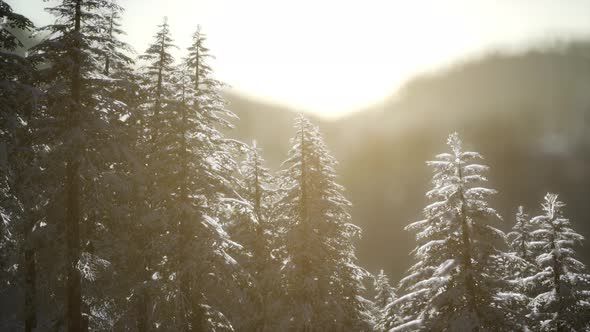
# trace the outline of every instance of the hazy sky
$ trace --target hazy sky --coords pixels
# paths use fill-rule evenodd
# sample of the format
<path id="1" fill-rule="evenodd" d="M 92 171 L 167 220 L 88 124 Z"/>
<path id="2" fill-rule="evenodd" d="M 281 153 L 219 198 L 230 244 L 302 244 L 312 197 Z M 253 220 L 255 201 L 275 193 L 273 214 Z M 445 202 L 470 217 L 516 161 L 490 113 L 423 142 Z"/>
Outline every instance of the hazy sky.
<path id="1" fill-rule="evenodd" d="M 229 84 L 237 91 L 329 117 L 340 116 L 375 102 L 390 94 L 413 74 L 429 70 L 467 56 L 499 48 L 517 49 L 532 42 L 590 35 L 590 1 L 586 0 L 429 0 L 292 0 L 120 0 L 126 11 L 123 22 L 127 35 L 125 39 L 140 53 L 145 50 L 163 16 L 168 16 L 174 38 L 180 49 L 177 54 L 182 56 L 198 23 L 209 37 L 209 46 L 216 59 L 213 63 L 217 77 Z M 6 0 L 16 11 L 29 15 L 37 25 L 49 24 L 53 18 L 41 10 L 56 1 L 28 0 Z"/>

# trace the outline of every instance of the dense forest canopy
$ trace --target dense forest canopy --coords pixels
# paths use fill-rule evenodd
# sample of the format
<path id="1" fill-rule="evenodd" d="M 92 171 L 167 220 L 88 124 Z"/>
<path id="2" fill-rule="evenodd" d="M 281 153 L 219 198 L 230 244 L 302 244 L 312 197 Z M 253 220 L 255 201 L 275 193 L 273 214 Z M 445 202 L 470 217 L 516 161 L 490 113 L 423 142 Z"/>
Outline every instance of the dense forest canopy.
<path id="1" fill-rule="evenodd" d="M 215 75 L 205 27 L 194 25 L 190 45 L 177 45 L 167 18 L 154 25 L 152 43 L 138 55 L 121 39 L 123 6 L 116 0 L 62 0 L 46 10 L 56 17 L 54 24 L 41 28 L 0 0 L 0 331 L 590 331 L 590 275 L 581 257 L 585 226 L 588 142 L 585 135 L 590 77 L 582 71 L 586 49 L 578 44 L 556 51 L 489 58 L 409 82 L 396 98 L 384 102 L 387 112 L 372 109 L 348 119 L 316 125 L 320 122 L 235 96 Z M 535 95 L 520 87 L 534 83 Z M 562 187 L 565 194 L 545 193 Z M 173 56 L 181 48 L 183 57 Z"/>

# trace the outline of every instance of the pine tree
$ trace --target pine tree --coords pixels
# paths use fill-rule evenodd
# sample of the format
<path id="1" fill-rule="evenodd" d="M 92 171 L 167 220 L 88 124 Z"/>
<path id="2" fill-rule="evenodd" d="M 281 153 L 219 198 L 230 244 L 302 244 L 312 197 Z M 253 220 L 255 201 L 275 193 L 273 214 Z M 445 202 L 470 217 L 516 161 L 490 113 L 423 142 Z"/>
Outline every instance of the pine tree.
<path id="1" fill-rule="evenodd" d="M 234 128 L 229 120 L 237 118 L 227 107 L 221 93 L 224 84 L 213 77 L 213 71 L 207 62 L 211 56 L 205 45 L 206 37 L 198 26 L 183 66 L 183 73 L 188 80 L 184 81 L 182 91 L 191 91 L 189 99 L 185 101 L 189 112 L 183 116 L 186 139 L 185 170 L 187 192 L 190 197 L 199 197 L 191 202 L 192 207 L 187 213 L 187 220 L 193 219 L 196 225 L 187 224 L 185 234 L 193 234 L 194 238 L 189 238 L 184 246 L 183 268 L 179 271 L 181 286 L 191 291 L 194 295 L 193 329 L 231 329 L 231 325 L 226 317 L 229 306 L 218 300 L 243 302 L 238 285 L 242 283 L 240 270 L 230 252 L 237 247 L 222 227 L 223 207 L 228 202 L 236 202 L 241 199 L 236 190 L 238 180 L 234 176 L 239 169 L 235 159 L 236 151 L 244 147 L 243 143 L 224 137 L 222 131 Z M 203 253 L 197 257 L 191 254 L 196 251 Z"/>
<path id="2" fill-rule="evenodd" d="M 28 59 L 12 53 L 18 47 L 22 47 L 22 41 L 14 35 L 13 30 L 30 30 L 34 27 L 30 20 L 23 16 L 13 12 L 11 7 L 5 1 L 0 1 L 0 18 L 3 22 L 0 26 L 0 181 L 0 232 L 0 250 L 2 254 L 0 269 L 2 274 L 10 270 L 8 262 L 12 260 L 7 253 L 15 253 L 17 234 L 16 220 L 24 213 L 18 205 L 23 202 L 16 191 L 19 183 L 15 180 L 20 174 L 27 161 L 22 159 L 22 153 L 29 148 L 26 124 L 34 108 L 34 104 L 29 102 L 38 98 L 37 92 L 31 85 L 33 69 Z M 4 282 L 11 279 L 7 275 L 0 279 Z"/>
<path id="3" fill-rule="evenodd" d="M 241 143 L 225 138 L 220 130 L 230 128 L 232 124 L 226 119 L 236 117 L 227 109 L 220 94 L 221 83 L 212 77 L 212 72 L 206 61 L 208 54 L 205 48 L 199 48 L 198 57 L 186 61 L 176 68 L 172 66 L 173 60 L 169 52 L 172 46 L 167 23 L 163 23 L 156 37 L 156 43 L 150 46 L 142 58 L 148 60 L 147 87 L 153 89 L 153 107 L 146 109 L 147 143 L 149 147 L 147 154 L 148 167 L 152 178 L 148 186 L 148 206 L 158 223 L 155 227 L 157 236 L 164 244 L 151 250 L 149 268 L 155 282 L 152 288 L 153 303 L 158 309 L 152 318 L 144 317 L 151 322 L 147 326 L 157 324 L 178 330 L 189 331 L 208 329 L 233 329 L 227 318 L 222 312 L 220 300 L 234 289 L 234 280 L 238 279 L 236 262 L 228 253 L 237 245 L 230 240 L 219 219 L 225 202 L 236 200 L 234 172 L 238 171 L 233 152 L 241 147 Z M 201 34 L 196 37 L 195 44 L 202 45 Z"/>
<path id="4" fill-rule="evenodd" d="M 65 321 L 68 331 L 78 331 L 101 327 L 109 323 L 103 318 L 104 294 L 96 290 L 97 273 L 110 264 L 99 256 L 104 253 L 97 251 L 97 247 L 106 235 L 107 220 L 112 219 L 110 212 L 116 209 L 112 197 L 117 188 L 107 183 L 118 183 L 117 175 L 111 171 L 115 165 L 125 159 L 124 152 L 119 148 L 122 127 L 118 123 L 120 116 L 127 112 L 126 105 L 114 97 L 106 87 L 113 85 L 113 79 L 102 74 L 102 60 L 105 53 L 94 46 L 104 40 L 96 28 L 104 18 L 101 12 L 113 3 L 105 0 L 64 0 L 59 4 L 47 10 L 57 17 L 56 23 L 44 28 L 50 35 L 32 50 L 31 57 L 38 65 L 37 79 L 46 96 L 36 121 L 35 140 L 48 151 L 44 157 L 45 188 L 49 202 L 46 206 L 48 219 L 63 238 L 65 243 L 65 254 L 64 264 L 67 295 L 65 299 Z M 57 242 L 53 249 L 61 251 Z M 61 205 L 64 212 L 58 212 Z"/>
<path id="5" fill-rule="evenodd" d="M 289 157 L 283 164 L 287 166 L 282 172 L 283 184 L 285 193 L 278 207 L 281 211 L 280 221 L 285 223 L 286 233 L 285 241 L 286 259 L 282 277 L 285 283 L 287 299 L 286 312 L 283 320 L 279 321 L 277 329 L 291 329 L 303 331 L 324 330 L 359 330 L 368 329 L 367 302 L 362 298 L 363 288 L 361 279 L 366 275 L 365 271 L 356 265 L 353 242 L 360 230 L 350 223 L 350 215 L 348 211 L 351 204 L 342 194 L 343 187 L 335 182 L 336 175 L 334 169 L 336 161 L 329 153 L 317 128 L 301 115 L 296 120 L 295 126 L 297 133 L 293 139 Z"/>
<path id="6" fill-rule="evenodd" d="M 519 317 L 510 310 L 512 302 L 522 299 L 521 295 L 502 291 L 503 265 L 510 256 L 501 250 L 506 236 L 492 225 L 492 218 L 499 218 L 495 210 L 489 206 L 487 200 L 497 191 L 479 186 L 486 180 L 483 174 L 489 167 L 475 163 L 483 158 L 479 153 L 464 151 L 459 137 L 456 133 L 449 136 L 448 143 L 452 152 L 437 155 L 435 160 L 426 163 L 434 168 L 433 187 L 426 195 L 435 201 L 424 209 L 426 219 L 412 223 L 406 229 L 417 232 L 418 245 L 413 253 L 417 263 L 409 269 L 409 274 L 400 282 L 405 294 L 396 302 L 402 321 L 397 330 L 480 331 L 512 331 L 517 329 Z"/>
<path id="7" fill-rule="evenodd" d="M 268 330 L 276 309 L 275 303 L 277 296 L 281 294 L 279 286 L 278 271 L 280 267 L 277 255 L 277 238 L 279 231 L 273 217 L 272 206 L 278 194 L 274 177 L 265 165 L 261 150 L 254 141 L 252 145 L 246 148 L 245 158 L 241 165 L 240 170 L 241 179 L 240 183 L 239 194 L 248 204 L 237 202 L 232 207 L 232 221 L 228 226 L 228 230 L 232 238 L 243 246 L 235 255 L 239 263 L 243 266 L 250 276 L 252 286 L 247 289 L 250 310 L 238 309 L 242 316 L 234 320 L 242 322 L 235 328 L 260 331 Z"/>
<path id="8" fill-rule="evenodd" d="M 559 200 L 556 194 L 547 193 L 542 204 L 543 214 L 533 218 L 532 223 L 538 225 L 539 229 L 533 232 L 535 245 L 541 253 L 536 257 L 536 262 L 542 269 L 534 278 L 535 282 L 543 287 L 543 291 L 534 298 L 530 304 L 533 311 L 533 319 L 539 322 L 539 331 L 587 331 L 590 320 L 590 275 L 586 273 L 586 266 L 575 258 L 575 245 L 581 243 L 585 238 L 574 231 L 569 220 L 563 216 L 562 208 L 566 205 Z"/>
<path id="9" fill-rule="evenodd" d="M 81 94 L 82 82 L 81 64 L 89 59 L 81 58 L 85 55 L 81 50 L 89 47 L 89 42 L 84 37 L 81 29 L 82 15 L 82 0 L 66 1 L 59 5 L 49 10 L 57 16 L 62 18 L 69 23 L 52 25 L 51 33 L 58 35 L 55 39 L 60 43 L 45 42 L 38 45 L 39 55 L 44 57 L 41 61 L 51 61 L 51 76 L 47 75 L 47 80 L 54 80 L 58 77 L 62 79 L 67 87 L 61 91 L 61 96 L 67 96 L 66 102 L 58 106 L 51 105 L 49 111 L 55 111 L 55 118 L 64 132 L 56 133 L 56 138 L 63 136 L 65 170 L 64 192 L 65 214 L 66 266 L 66 326 L 68 331 L 81 331 L 87 329 L 87 323 L 83 322 L 82 313 L 82 299 L 80 273 L 78 266 L 81 257 L 80 246 L 80 158 L 83 140 L 79 136 L 81 131 L 82 99 Z M 61 103 L 56 97 L 55 104 Z M 47 55 L 54 57 L 49 60 Z M 52 158 L 57 161 L 58 156 Z"/>
<path id="10" fill-rule="evenodd" d="M 21 39 L 14 34 L 15 30 L 31 30 L 34 26 L 32 22 L 26 17 L 13 11 L 10 5 L 9 5 L 3 0 L 0 3 L 0 16 L 3 20 L 0 27 L 0 48 L 4 51 L 13 51 L 18 47 L 24 47 Z M 7 56 L 3 52 L 2 57 Z"/>
<path id="11" fill-rule="evenodd" d="M 171 78 L 170 76 L 174 70 L 174 59 L 170 52 L 174 48 L 176 48 L 170 35 L 169 25 L 165 16 L 162 24 L 158 26 L 158 31 L 154 37 L 154 43 L 150 44 L 148 48 L 140 59 L 148 62 L 145 75 L 146 79 L 146 85 L 152 98 L 148 101 L 153 105 L 152 116 L 156 122 L 150 126 L 155 127 L 152 135 L 152 139 L 156 139 L 153 136 L 157 136 L 158 122 L 161 109 L 163 103 L 167 103 L 170 96 L 170 87 L 169 82 Z"/>
<path id="12" fill-rule="evenodd" d="M 0 272 L 0 290 L 3 290 L 2 294 L 11 294 L 5 291 L 17 285 L 22 285 L 24 296 L 24 331 L 31 331 L 36 325 L 36 266 L 35 262 L 36 250 L 32 235 L 36 222 L 38 207 L 40 202 L 35 169 L 37 160 L 31 140 L 30 124 L 41 92 L 33 86 L 33 67 L 27 57 L 23 57 L 14 52 L 19 47 L 24 47 L 19 35 L 30 33 L 34 26 L 28 18 L 13 12 L 11 6 L 0 0 L 0 18 L 3 22 L 0 26 Z"/>
<path id="13" fill-rule="evenodd" d="M 138 106 L 144 96 L 140 95 L 139 78 L 133 71 L 134 62 L 129 56 L 134 53 L 133 49 L 120 39 L 125 33 L 121 28 L 121 16 L 124 10 L 116 0 L 105 0 L 96 11 L 96 18 L 89 33 L 92 37 L 96 64 L 94 75 L 103 79 L 94 82 L 98 103 L 97 107 L 105 111 L 103 117 L 110 124 L 112 134 L 110 143 L 116 142 L 115 156 L 108 162 L 108 168 L 100 170 L 89 188 L 95 203 L 88 206 L 87 213 L 98 227 L 88 229 L 85 234 L 88 252 L 104 259 L 103 263 L 108 262 L 108 273 L 103 273 L 100 278 L 93 281 L 94 286 L 86 289 L 85 299 L 93 310 L 90 324 L 96 329 L 110 330 L 124 322 L 130 325 L 128 314 L 129 298 L 135 299 L 130 292 L 137 283 L 137 269 L 142 256 L 135 240 L 136 235 L 146 231 L 140 227 L 141 208 L 138 203 L 141 196 L 138 191 L 145 179 L 143 170 L 142 149 L 138 148 L 140 131 L 138 120 L 140 116 Z"/>
<path id="14" fill-rule="evenodd" d="M 533 294 L 538 286 L 531 277 L 538 272 L 538 268 L 534 261 L 534 251 L 532 243 L 534 239 L 532 235 L 533 227 L 528 216 L 525 212 L 523 206 L 519 206 L 515 217 L 516 221 L 511 231 L 507 236 L 510 247 L 513 251 L 516 259 L 509 262 L 505 267 L 513 277 L 512 282 L 515 290 L 528 296 Z"/>
<path id="15" fill-rule="evenodd" d="M 381 270 L 374 280 L 375 295 L 373 300 L 374 312 L 373 314 L 375 322 L 375 330 L 380 331 L 388 331 L 392 326 L 386 326 L 388 317 L 396 314 L 389 311 L 388 305 L 397 299 L 397 295 L 394 288 L 390 285 L 388 276 L 383 272 L 385 271 Z"/>
<path id="16" fill-rule="evenodd" d="M 127 54 L 133 52 L 132 48 L 118 37 L 125 34 L 121 27 L 120 21 L 124 10 L 115 0 L 108 0 L 103 8 L 102 19 L 98 20 L 95 28 L 99 37 L 97 47 L 102 58 L 103 66 L 103 74 L 110 77 L 114 71 L 126 71 L 128 67 L 133 61 Z"/>
<path id="17" fill-rule="evenodd" d="M 140 72 L 143 101 L 139 106 L 138 123 L 138 130 L 137 145 L 144 158 L 143 163 L 147 165 L 145 173 L 145 180 L 136 191 L 136 195 L 142 195 L 137 200 L 137 212 L 145 211 L 143 215 L 138 215 L 143 233 L 133 237 L 141 256 L 137 273 L 138 284 L 134 287 L 133 298 L 135 309 L 136 328 L 140 331 L 147 331 L 155 322 L 152 314 L 154 303 L 153 297 L 157 297 L 157 282 L 159 258 L 165 255 L 164 249 L 157 247 L 158 237 L 166 232 L 166 221 L 156 206 L 161 199 L 156 192 L 161 171 L 159 163 L 163 164 L 167 160 L 158 160 L 156 155 L 163 125 L 162 114 L 162 106 L 167 107 L 173 103 L 172 78 L 174 70 L 174 59 L 171 53 L 172 49 L 176 48 L 171 37 L 167 18 L 164 18 L 154 37 L 154 42 L 150 44 L 144 54 L 138 58 L 147 63 Z"/>
<path id="18" fill-rule="evenodd" d="M 517 256 L 526 261 L 531 261 L 533 257 L 531 250 L 531 246 L 530 242 L 532 241 L 531 233 L 532 229 L 528 215 L 525 212 L 523 206 L 519 206 L 516 215 L 516 222 L 508 236 L 510 240 L 510 244 L 511 248 L 515 251 Z"/>

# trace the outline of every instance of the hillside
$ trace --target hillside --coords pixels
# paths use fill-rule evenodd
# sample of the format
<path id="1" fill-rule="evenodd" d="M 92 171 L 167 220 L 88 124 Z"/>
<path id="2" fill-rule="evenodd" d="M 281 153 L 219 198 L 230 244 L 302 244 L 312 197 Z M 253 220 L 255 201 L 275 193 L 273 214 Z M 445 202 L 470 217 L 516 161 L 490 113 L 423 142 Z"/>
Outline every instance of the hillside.
<path id="1" fill-rule="evenodd" d="M 586 134 L 590 124 L 590 47 L 585 43 L 575 43 L 520 54 L 504 55 L 498 53 L 477 59 L 473 59 L 435 73 L 426 74 L 409 81 L 400 92 L 377 106 L 333 122 L 315 120 L 321 126 L 329 145 L 339 160 L 341 178 L 355 207 L 353 211 L 354 221 L 363 228 L 363 238 L 359 244 L 360 262 L 372 272 L 382 266 L 397 279 L 410 264 L 409 253 L 414 245 L 413 236 L 402 229 L 406 224 L 421 217 L 421 210 L 426 202 L 424 194 L 429 185 L 430 173 L 424 162 L 443 150 L 446 136 L 453 131 L 459 131 L 468 146 L 483 153 L 491 170 L 489 177 L 492 187 L 500 191 L 495 204 L 504 217 L 504 231 L 511 227 L 517 205 L 524 204 L 532 214 L 538 214 L 540 201 L 546 191 L 556 191 L 568 205 L 565 212 L 584 236 L 590 236 L 588 200 L 590 196 L 590 137 Z M 242 139 L 256 138 L 266 150 L 267 157 L 275 167 L 284 158 L 291 131 L 292 112 L 284 112 L 284 108 L 230 95 L 231 107 L 242 119 L 233 134 Z M 584 259 L 589 262 L 590 254 L 586 251 Z"/>

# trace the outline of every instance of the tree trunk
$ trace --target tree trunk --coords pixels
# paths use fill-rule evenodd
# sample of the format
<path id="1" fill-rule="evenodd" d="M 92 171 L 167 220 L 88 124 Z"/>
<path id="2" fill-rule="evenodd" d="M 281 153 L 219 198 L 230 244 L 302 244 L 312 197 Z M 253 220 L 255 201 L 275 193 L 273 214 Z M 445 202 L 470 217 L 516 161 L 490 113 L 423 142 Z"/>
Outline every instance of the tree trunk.
<path id="1" fill-rule="evenodd" d="M 72 156 L 72 160 L 68 162 L 66 173 L 67 178 L 66 185 L 66 197 L 67 211 L 66 220 L 67 266 L 67 324 L 69 332 L 77 332 L 82 331 L 81 294 L 81 285 L 80 274 L 77 266 L 80 255 L 79 211 L 79 173 L 79 166 L 75 156 Z"/>
<path id="2" fill-rule="evenodd" d="M 181 211 L 177 226 L 177 247 L 176 251 L 177 255 L 177 271 L 179 278 L 179 295 L 185 303 L 184 307 L 188 310 L 179 317 L 178 317 L 184 331 L 192 331 L 193 326 L 192 317 L 192 312 L 193 306 L 192 299 L 192 295 L 190 291 L 190 278 L 187 272 L 184 268 L 186 261 L 185 249 L 184 245 L 189 245 L 190 239 L 189 233 L 190 231 L 187 227 L 185 220 L 186 218 L 185 209 L 188 202 L 187 191 L 187 173 L 186 138 L 186 125 L 185 87 L 183 81 L 182 94 L 181 117 L 181 137 L 180 148 L 181 168 L 179 176 L 180 184 L 180 193 Z"/>
<path id="3" fill-rule="evenodd" d="M 308 160 L 305 137 L 305 124 L 302 120 L 300 131 L 300 151 L 301 155 L 300 168 L 300 207 L 299 216 L 303 234 L 307 235 L 311 233 L 311 225 L 309 225 L 308 196 L 309 195 L 307 185 L 308 184 L 307 177 L 307 163 L 312 161 Z M 309 258 L 305 257 L 294 263 L 299 263 L 301 267 L 301 274 L 304 276 L 308 276 L 311 269 Z M 299 285 L 301 292 L 300 296 L 303 303 L 310 304 L 314 294 L 310 294 L 304 284 Z M 306 332 L 311 331 L 315 321 L 315 316 L 312 309 L 312 316 L 308 322 L 304 322 L 303 331 Z M 306 248 L 308 239 L 306 235 L 304 239 L 304 245 Z"/>
<path id="4" fill-rule="evenodd" d="M 23 236 L 24 261 L 23 266 L 24 279 L 25 283 L 24 296 L 24 308 L 25 332 L 31 332 L 37 325 L 36 317 L 36 248 L 34 243 L 32 243 L 31 234 L 35 225 L 35 221 L 31 211 L 33 210 L 35 195 L 30 195 L 33 190 L 31 181 L 25 174 L 34 162 L 34 152 L 32 148 L 30 129 L 24 127 L 17 130 L 17 142 L 23 160 L 25 161 L 26 165 L 18 170 L 16 182 L 16 195 L 23 204 L 23 219 L 24 223 Z M 24 114 L 27 124 L 31 121 L 30 112 Z"/>
<path id="5" fill-rule="evenodd" d="M 189 124 L 187 119 L 185 95 L 185 87 L 183 82 L 182 94 L 181 115 L 181 136 L 180 147 L 181 169 L 179 176 L 180 182 L 180 200 L 183 204 L 178 225 L 177 262 L 177 270 L 179 277 L 179 293 L 186 302 L 187 312 L 180 318 L 184 331 L 204 331 L 203 326 L 203 316 L 200 304 L 200 291 L 192 286 L 192 276 L 190 272 L 183 268 L 187 263 L 189 256 L 185 246 L 190 246 L 191 240 L 194 233 L 187 222 L 187 217 L 185 211 L 185 207 L 189 204 L 189 200 L 187 184 L 189 183 L 188 172 L 189 167 L 188 160 L 189 156 L 187 150 L 188 146 L 186 138 Z"/>
<path id="6" fill-rule="evenodd" d="M 67 304 L 66 308 L 67 330 L 70 332 L 76 332 L 83 331 L 82 313 L 81 286 L 80 274 L 77 266 L 80 256 L 80 231 L 79 227 L 80 215 L 80 204 L 79 200 L 80 192 L 79 165 L 78 157 L 81 151 L 77 145 L 70 153 L 69 159 L 66 166 L 66 235 L 67 257 L 67 294 L 66 298 Z M 70 129 L 78 126 L 80 113 L 81 101 L 80 95 L 81 83 L 79 48 L 78 41 L 73 48 L 72 57 L 74 62 L 71 77 L 72 107 L 70 117 Z M 75 30 L 76 38 L 79 38 L 81 19 L 81 6 L 82 0 L 76 0 L 75 7 Z M 83 142 L 75 142 L 79 145 Z"/>
<path id="7" fill-rule="evenodd" d="M 149 318 L 150 296 L 147 288 L 147 284 L 151 278 L 149 271 L 150 263 L 149 251 L 147 247 L 145 247 L 146 253 L 144 259 L 144 269 L 143 273 L 145 273 L 144 282 L 139 292 L 137 301 L 136 302 L 136 326 L 139 332 L 147 331 L 150 327 Z M 151 132 L 152 152 L 155 152 L 155 142 L 158 137 L 160 121 L 159 120 L 159 116 L 161 109 L 162 88 L 163 84 L 164 56 L 164 41 L 161 41 L 158 65 L 158 69 L 154 110 L 153 118 L 154 120 L 151 124 L 152 134 Z M 152 179 L 148 179 L 147 187 L 149 193 L 156 185 Z M 156 171 L 152 175 L 153 179 L 157 179 L 158 175 Z M 154 162 L 148 158 L 147 162 L 149 167 Z M 147 204 L 149 208 L 153 208 L 153 201 Z"/>
<path id="8" fill-rule="evenodd" d="M 464 196 L 462 184 L 459 189 L 461 204 L 460 215 L 461 229 L 461 233 L 463 248 L 462 259 L 463 257 L 463 265 L 465 276 L 465 283 L 467 299 L 469 308 L 474 311 L 477 317 L 481 317 L 476 297 L 475 282 L 473 278 L 473 271 L 471 251 L 471 241 L 467 217 L 467 213 L 465 209 L 466 200 Z M 459 181 L 463 182 L 463 179 L 461 165 L 457 165 Z"/>
<path id="9" fill-rule="evenodd" d="M 35 254 L 35 250 L 29 242 L 28 236 L 26 236 L 25 242 L 25 250 L 24 254 L 25 258 L 25 307 L 25 332 L 31 332 L 36 326 L 36 308 L 35 304 L 36 290 L 36 277 Z M 30 232 L 30 228 L 25 231 Z"/>
<path id="10" fill-rule="evenodd" d="M 554 318 L 558 325 L 557 330 L 559 332 L 564 331 L 561 322 L 562 310 L 564 306 L 562 302 L 563 300 L 561 294 L 561 263 L 558 256 L 556 254 L 556 239 L 557 229 L 554 222 L 557 216 L 554 214 L 550 221 L 552 227 L 551 240 L 550 246 L 552 258 L 553 282 L 553 286 L 558 305 L 557 308 L 556 315 Z"/>
<path id="11" fill-rule="evenodd" d="M 114 17 L 114 13 L 111 13 L 111 15 L 109 18 L 109 26 L 108 35 L 111 40 L 113 37 L 113 31 Z M 110 73 L 110 56 L 108 55 L 106 55 L 105 60 L 104 73 L 107 77 Z"/>
<path id="12" fill-rule="evenodd" d="M 264 276 L 262 275 L 266 265 L 267 265 L 267 259 L 261 259 L 267 256 L 266 250 L 267 248 L 265 238 L 262 214 L 262 193 L 260 181 L 260 169 L 258 152 L 254 146 L 254 148 L 254 199 L 254 211 L 257 221 L 256 227 L 257 243 L 254 254 L 256 255 L 256 262 L 258 262 L 257 271 L 257 281 L 259 286 L 262 286 Z M 266 294 L 257 294 L 257 306 L 259 317 L 256 321 L 255 326 L 255 331 L 263 331 L 266 324 Z"/>

